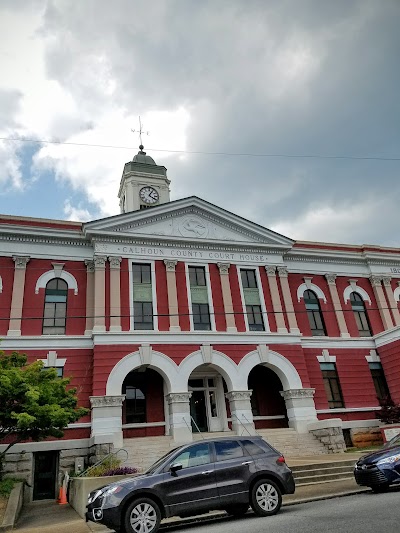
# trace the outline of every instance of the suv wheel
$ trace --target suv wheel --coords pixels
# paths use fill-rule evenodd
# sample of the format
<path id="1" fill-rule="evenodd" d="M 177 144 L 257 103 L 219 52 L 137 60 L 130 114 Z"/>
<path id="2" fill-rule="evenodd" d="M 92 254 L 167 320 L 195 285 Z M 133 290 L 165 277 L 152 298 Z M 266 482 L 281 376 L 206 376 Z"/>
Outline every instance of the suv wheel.
<path id="1" fill-rule="evenodd" d="M 259 480 L 254 485 L 251 492 L 251 507 L 256 514 L 260 516 L 268 516 L 276 514 L 280 509 L 282 502 L 282 497 L 281 492 L 277 485 L 272 480 Z"/>
<path id="2" fill-rule="evenodd" d="M 237 517 L 243 516 L 247 511 L 250 505 L 246 504 L 238 504 L 238 505 L 230 507 L 229 507 L 225 509 L 226 513 L 232 516 Z"/>
<path id="3" fill-rule="evenodd" d="M 161 515 L 159 507 L 154 501 L 148 498 L 139 498 L 131 502 L 126 511 L 124 521 L 125 529 L 127 533 L 156 533 L 159 527 L 161 519 Z"/>

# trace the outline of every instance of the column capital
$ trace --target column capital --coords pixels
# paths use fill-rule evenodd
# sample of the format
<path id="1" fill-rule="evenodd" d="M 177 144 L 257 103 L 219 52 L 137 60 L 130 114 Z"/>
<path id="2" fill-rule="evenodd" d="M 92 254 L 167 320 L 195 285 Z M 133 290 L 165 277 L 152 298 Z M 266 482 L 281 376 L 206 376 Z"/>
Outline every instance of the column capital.
<path id="1" fill-rule="evenodd" d="M 275 276 L 276 272 L 276 265 L 265 265 L 264 267 L 268 276 Z"/>
<path id="2" fill-rule="evenodd" d="M 220 275 L 228 275 L 229 273 L 230 263 L 217 263 L 217 265 L 219 269 Z"/>
<path id="3" fill-rule="evenodd" d="M 383 284 L 386 287 L 391 287 L 391 277 L 389 276 L 385 276 L 382 278 Z"/>
<path id="4" fill-rule="evenodd" d="M 382 276 L 377 275 L 373 275 L 369 277 L 371 284 L 374 287 L 379 287 L 381 286 Z"/>
<path id="5" fill-rule="evenodd" d="M 170 393 L 166 395 L 166 397 L 168 404 L 177 403 L 188 403 L 192 394 L 191 390 L 188 392 Z"/>
<path id="6" fill-rule="evenodd" d="M 164 259 L 164 263 L 166 267 L 166 271 L 169 272 L 175 272 L 176 267 L 177 263 L 177 260 Z"/>
<path id="7" fill-rule="evenodd" d="M 27 264 L 30 260 L 30 256 L 12 256 L 12 258 L 15 263 L 15 268 L 18 269 L 25 269 Z"/>
<path id="8" fill-rule="evenodd" d="M 280 393 L 282 397 L 286 400 L 294 399 L 313 398 L 315 392 L 315 388 L 304 388 L 302 389 L 290 389 L 285 391 L 281 391 Z"/>
<path id="9" fill-rule="evenodd" d="M 288 276 L 288 270 L 286 266 L 277 266 L 277 268 L 278 274 L 280 278 L 287 278 Z"/>
<path id="10" fill-rule="evenodd" d="M 90 402 L 92 408 L 99 407 L 121 407 L 125 398 L 125 395 L 120 395 L 116 396 L 90 396 Z"/>
<path id="11" fill-rule="evenodd" d="M 94 264 L 95 270 L 104 270 L 106 265 L 107 257 L 105 256 L 94 256 L 93 260 Z"/>
<path id="12" fill-rule="evenodd" d="M 327 281 L 328 285 L 335 285 L 336 283 L 337 274 L 331 273 L 327 273 L 326 272 L 325 277 Z"/>
<path id="13" fill-rule="evenodd" d="M 225 397 L 230 401 L 250 400 L 252 394 L 252 390 L 244 390 L 242 391 L 230 391 L 226 393 L 225 392 Z"/>
<path id="14" fill-rule="evenodd" d="M 122 257 L 118 256 L 111 256 L 107 258 L 109 259 L 110 267 L 112 269 L 120 269 L 120 264 L 122 260 Z"/>
<path id="15" fill-rule="evenodd" d="M 93 273 L 95 269 L 94 261 L 92 260 L 85 260 L 84 262 L 86 266 L 87 272 L 88 273 Z"/>

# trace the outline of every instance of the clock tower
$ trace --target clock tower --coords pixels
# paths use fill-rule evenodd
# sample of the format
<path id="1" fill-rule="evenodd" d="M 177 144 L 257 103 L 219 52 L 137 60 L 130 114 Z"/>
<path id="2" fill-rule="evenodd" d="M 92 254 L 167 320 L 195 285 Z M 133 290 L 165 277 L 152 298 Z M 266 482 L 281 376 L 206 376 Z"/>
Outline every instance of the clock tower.
<path id="1" fill-rule="evenodd" d="M 170 191 L 169 187 L 170 181 L 167 177 L 166 167 L 157 165 L 154 160 L 143 151 L 142 143 L 139 147 L 139 151 L 134 157 L 132 161 L 125 164 L 122 176 L 118 195 L 121 213 L 131 212 L 166 203 L 170 201 Z"/>

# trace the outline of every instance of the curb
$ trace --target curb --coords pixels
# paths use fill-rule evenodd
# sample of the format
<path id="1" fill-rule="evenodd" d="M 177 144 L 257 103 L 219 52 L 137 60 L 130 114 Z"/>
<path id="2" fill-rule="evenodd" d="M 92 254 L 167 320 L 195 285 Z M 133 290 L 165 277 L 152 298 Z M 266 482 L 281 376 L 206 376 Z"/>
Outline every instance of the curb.
<path id="1" fill-rule="evenodd" d="M 7 506 L 5 512 L 3 519 L 2 524 L 0 524 L 0 532 L 5 532 L 9 531 L 13 529 L 20 512 L 22 505 L 23 489 L 24 483 L 17 483 L 12 490 L 8 500 Z"/>
<path id="2" fill-rule="evenodd" d="M 160 529 L 165 529 L 183 526 L 198 522 L 211 521 L 229 517 L 224 511 L 215 511 L 205 515 L 200 515 L 196 517 L 190 517 L 182 519 L 176 518 L 167 519 L 164 523 L 162 521 Z M 361 493 L 368 492 L 369 488 L 361 488 L 349 491 L 345 491 L 328 494 L 319 496 L 304 498 L 292 501 L 282 503 L 282 507 L 291 506 L 306 503 L 348 496 Z"/>

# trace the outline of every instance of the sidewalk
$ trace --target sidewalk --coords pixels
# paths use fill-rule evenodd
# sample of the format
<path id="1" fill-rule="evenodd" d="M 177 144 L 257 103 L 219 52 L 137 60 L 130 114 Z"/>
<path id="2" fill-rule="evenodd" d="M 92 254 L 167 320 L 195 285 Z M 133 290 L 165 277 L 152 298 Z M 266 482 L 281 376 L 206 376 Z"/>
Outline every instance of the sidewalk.
<path id="1" fill-rule="evenodd" d="M 102 525 L 90 522 L 86 523 L 78 515 L 73 508 L 68 505 L 60 505 L 48 502 L 37 502 L 25 505 L 15 529 L 19 533 L 101 533 L 111 532 Z M 297 487 L 294 495 L 287 495 L 283 497 L 283 506 L 297 504 L 324 499 L 338 497 L 356 493 L 369 491 L 357 485 L 353 478 Z M 163 520 L 162 525 L 166 528 L 173 525 L 182 525 L 196 521 L 222 518 L 227 515 L 222 512 L 213 512 L 206 515 L 185 519 L 174 518 Z M 292 458 L 287 460 L 289 466 L 297 466 L 303 464 L 327 462 L 327 456 L 313 456 L 311 457 Z M 329 461 L 333 462 L 343 460 L 344 455 L 349 459 L 353 458 L 353 454 L 329 455 Z M 361 454 L 354 454 L 354 461 L 355 462 Z"/>

